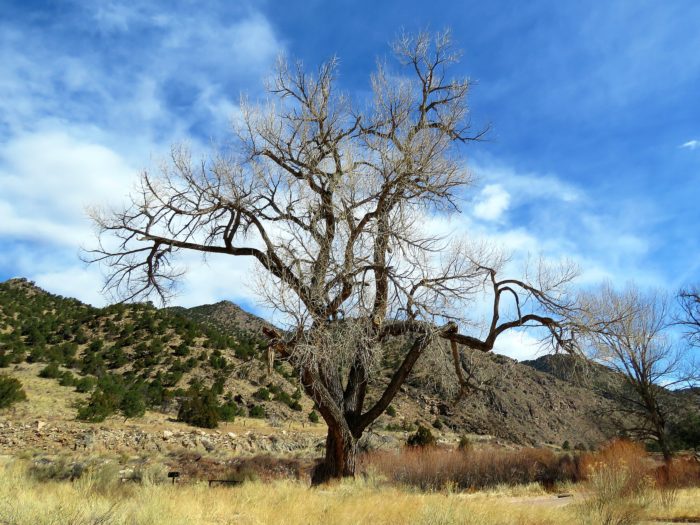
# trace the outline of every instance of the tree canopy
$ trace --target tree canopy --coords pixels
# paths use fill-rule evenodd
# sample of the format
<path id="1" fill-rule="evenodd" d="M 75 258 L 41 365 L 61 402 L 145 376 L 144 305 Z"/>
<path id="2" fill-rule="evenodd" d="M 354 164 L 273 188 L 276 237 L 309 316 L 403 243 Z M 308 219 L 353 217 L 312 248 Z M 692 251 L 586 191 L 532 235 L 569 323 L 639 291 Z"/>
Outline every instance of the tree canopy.
<path id="1" fill-rule="evenodd" d="M 176 254 L 186 250 L 251 258 L 257 262 L 257 291 L 261 299 L 278 310 L 288 325 L 282 330 L 268 329 L 270 358 L 286 359 L 298 370 L 302 385 L 329 426 L 326 461 L 317 478 L 353 474 L 356 442 L 370 423 L 383 413 L 422 355 L 435 353 L 452 362 L 452 372 L 462 390 L 466 387 L 461 361 L 463 351 L 491 351 L 498 336 L 510 329 L 531 326 L 544 327 L 559 346 L 572 343 L 565 320 L 575 305 L 566 294 L 566 286 L 577 274 L 571 264 L 537 264 L 516 278 L 502 277 L 508 258 L 499 248 L 464 235 L 442 235 L 434 229 L 441 219 L 458 212 L 473 181 L 464 161 L 464 145 L 480 139 L 484 131 L 472 131 L 467 101 L 470 80 L 448 76 L 460 54 L 452 48 L 449 33 L 403 35 L 392 45 L 398 71 L 381 62 L 371 79 L 372 98 L 363 105 L 337 90 L 337 59 L 330 60 L 310 74 L 299 64 L 279 63 L 266 105 L 241 104 L 242 118 L 236 126 L 231 147 L 214 152 L 209 158 L 194 162 L 186 147 L 173 147 L 170 160 L 155 172 L 145 171 L 128 208 L 94 214 L 101 232 L 99 245 L 88 257 L 109 267 L 106 288 L 127 300 L 156 296 L 167 300 L 183 273 L 176 263 Z M 366 397 L 376 365 L 390 340 L 398 341 L 402 355 L 388 383 L 370 403 Z M 479 324 L 486 301 L 488 321 Z"/>

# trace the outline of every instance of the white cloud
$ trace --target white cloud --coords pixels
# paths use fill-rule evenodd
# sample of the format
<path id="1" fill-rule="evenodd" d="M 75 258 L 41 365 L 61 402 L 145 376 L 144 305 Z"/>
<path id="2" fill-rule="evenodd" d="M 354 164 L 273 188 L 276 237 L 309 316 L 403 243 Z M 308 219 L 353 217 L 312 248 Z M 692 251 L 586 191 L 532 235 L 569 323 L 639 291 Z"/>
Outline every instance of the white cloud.
<path id="1" fill-rule="evenodd" d="M 565 202 L 574 202 L 582 200 L 584 193 L 581 189 L 564 181 L 559 177 L 550 174 L 522 173 L 500 163 L 496 162 L 476 162 L 473 170 L 478 178 L 488 184 L 500 186 L 511 195 L 512 204 L 517 205 L 525 201 L 540 200 L 553 200 Z"/>
<path id="2" fill-rule="evenodd" d="M 273 29 L 267 19 L 261 15 L 256 14 L 230 27 L 226 35 L 231 41 L 232 49 L 236 62 L 241 65 L 267 66 L 279 53 L 282 48 L 281 44 L 277 39 Z"/>
<path id="3" fill-rule="evenodd" d="M 0 240 L 20 242 L 5 247 L 0 258 L 0 268 L 20 268 L 21 276 L 27 277 L 51 292 L 74 297 L 94 305 L 103 305 L 110 299 L 101 295 L 103 269 L 95 265 L 87 266 L 77 257 L 81 248 L 93 246 L 95 242 L 93 227 L 86 213 L 86 206 L 119 206 L 134 185 L 139 171 L 135 165 L 108 146 L 89 140 L 84 129 L 49 130 L 18 136 L 0 148 Z M 183 253 L 178 262 L 189 270 L 175 303 L 187 306 L 214 302 L 223 299 L 253 303 L 253 294 L 245 283 L 251 280 L 252 260 L 227 257 L 209 257 L 205 262 L 199 254 Z"/>
<path id="4" fill-rule="evenodd" d="M 38 286 L 55 294 L 76 298 L 94 306 L 101 306 L 108 303 L 100 291 L 103 284 L 99 270 L 95 267 L 86 268 L 73 264 L 54 269 L 49 266 L 38 268 L 36 272 L 32 272 L 31 278 Z"/>
<path id="5" fill-rule="evenodd" d="M 498 185 L 511 196 L 506 222 L 478 222 L 464 221 L 463 231 L 470 236 L 479 236 L 501 245 L 514 254 L 513 263 L 521 262 L 528 253 L 532 256 L 542 255 L 549 260 L 569 259 L 578 264 L 582 275 L 577 282 L 585 286 L 603 278 L 621 282 L 632 280 L 643 286 L 669 286 L 662 266 L 650 264 L 662 241 L 657 230 L 665 218 L 656 201 L 628 195 L 615 196 L 598 194 L 595 188 L 584 189 L 553 174 L 524 173 L 496 161 L 482 159 L 475 164 L 474 173 L 488 186 Z M 511 269 L 517 268 L 517 264 L 511 264 Z"/>
<path id="6" fill-rule="evenodd" d="M 4 66 L 0 81 L 0 217 L 0 274 L 26 276 L 52 292 L 75 296 L 94 305 L 106 303 L 101 294 L 101 269 L 95 265 L 87 267 L 78 259 L 79 247 L 94 245 L 94 233 L 84 208 L 118 204 L 134 185 L 140 170 L 158 163 L 160 157 L 168 154 L 171 142 L 187 142 L 194 155 L 207 150 L 204 144 L 230 131 L 230 121 L 240 113 L 236 102 L 241 91 L 260 88 L 262 79 L 283 47 L 269 21 L 254 9 L 225 6 L 227 17 L 217 16 L 216 8 L 194 10 L 185 18 L 174 9 L 164 14 L 146 2 L 111 1 L 66 12 L 61 24 L 75 24 L 76 38 L 83 38 L 88 31 L 110 34 L 116 44 L 98 53 L 64 52 L 65 32 L 51 33 L 50 28 L 38 39 L 28 38 L 20 25 L 0 24 L 0 61 Z M 224 298 L 251 303 L 251 292 L 243 284 L 250 272 L 250 261 L 210 259 L 206 265 L 195 254 L 183 254 L 182 263 L 191 267 L 176 302 L 189 305 L 220 300 Z M 122 54 L 129 53 L 129 61 L 123 62 Z M 199 126 L 199 135 L 193 135 L 193 127 Z"/>
<path id="7" fill-rule="evenodd" d="M 89 204 L 119 202 L 126 195 L 133 182 L 137 170 L 114 151 L 100 144 L 74 137 L 68 131 L 49 130 L 15 137 L 0 148 L 0 235 L 9 237 L 39 239 L 46 243 L 74 246 L 85 240 L 91 230 L 84 210 Z"/>
<path id="8" fill-rule="evenodd" d="M 482 189 L 479 200 L 475 206 L 473 212 L 476 217 L 490 221 L 498 221 L 510 205 L 510 194 L 499 184 L 489 184 Z"/>
<path id="9" fill-rule="evenodd" d="M 101 3 L 96 8 L 95 16 L 94 17 L 98 27 L 101 31 L 107 33 L 127 31 L 130 25 L 133 21 L 136 14 L 135 12 L 117 3 L 110 2 L 106 3 Z"/>
<path id="10" fill-rule="evenodd" d="M 178 13 L 171 16 L 160 16 L 159 21 L 166 33 L 159 51 L 173 58 L 162 65 L 164 69 L 174 74 L 176 78 L 182 78 L 183 72 L 177 68 L 186 65 L 195 70 L 200 70 L 204 67 L 219 70 L 217 77 L 235 73 L 248 75 L 266 73 L 272 62 L 283 49 L 282 45 L 268 20 L 259 13 L 253 12 L 230 24 L 212 17 L 210 13 L 203 11 L 198 19 L 184 18 Z M 213 79 L 201 79 L 203 85 Z M 159 57 L 151 56 L 155 61 Z M 222 64 L 225 69 L 221 72 Z"/>
<path id="11" fill-rule="evenodd" d="M 519 361 L 534 359 L 546 353 L 538 339 L 534 337 L 528 332 L 522 331 L 509 330 L 501 334 L 494 345 L 494 352 L 510 357 Z"/>
<path id="12" fill-rule="evenodd" d="M 255 300 L 253 289 L 255 266 L 255 259 L 247 257 L 235 257 L 227 255 L 209 255 L 205 258 L 200 254 L 192 252 L 186 253 L 182 252 L 178 262 L 187 267 L 187 273 L 180 292 L 173 303 L 189 307 L 204 304 L 208 304 L 224 300 L 254 304 Z"/>
<path id="13" fill-rule="evenodd" d="M 686 149 L 695 150 L 696 148 L 700 148 L 700 140 L 689 140 L 681 145 L 680 147 Z"/>
<path id="14" fill-rule="evenodd" d="M 229 130 L 230 116 L 220 112 L 234 110 L 241 92 L 260 89 L 263 79 L 284 47 L 268 20 L 253 9 L 242 11 L 238 17 L 217 17 L 215 10 L 196 10 L 184 18 L 180 12 L 157 13 L 154 6 L 144 3 L 107 2 L 73 15 L 63 22 L 80 28 L 93 27 L 99 32 L 119 33 L 119 43 L 98 53 L 63 52 L 64 36 L 47 33 L 40 39 L 27 38 L 20 27 L 0 24 L 0 61 L 3 65 L 3 74 L 0 78 L 0 119 L 12 135 L 42 126 L 45 120 L 59 120 L 70 126 L 87 123 L 127 136 L 134 134 L 159 141 L 184 140 L 194 126 L 207 127 L 203 139 L 208 140 Z M 124 62 L 122 55 L 127 53 L 130 61 Z"/>

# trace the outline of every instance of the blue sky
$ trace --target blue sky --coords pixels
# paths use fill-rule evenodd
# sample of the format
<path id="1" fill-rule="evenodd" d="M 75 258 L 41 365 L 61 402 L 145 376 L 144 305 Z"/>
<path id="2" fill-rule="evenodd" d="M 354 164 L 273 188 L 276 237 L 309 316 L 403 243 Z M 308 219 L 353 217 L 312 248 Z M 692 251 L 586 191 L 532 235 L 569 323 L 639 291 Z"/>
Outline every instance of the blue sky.
<path id="1" fill-rule="evenodd" d="M 336 54 L 341 60 L 341 88 L 360 99 L 368 90 L 368 79 L 377 59 L 388 56 L 388 43 L 402 30 L 451 28 L 456 45 L 465 53 L 456 71 L 476 81 L 470 98 L 474 126 L 492 125 L 488 140 L 465 149 L 465 161 L 479 181 L 463 204 L 464 220 L 454 225 L 492 237 L 515 251 L 572 257 L 582 267 L 581 285 L 607 278 L 672 289 L 700 280 L 700 39 L 700 3 L 693 0 L 581 2 L 565 1 L 421 1 L 150 2 L 32 2 L 4 2 L 0 22 L 0 280 L 23 275 L 54 292 L 101 304 L 99 268 L 86 268 L 78 258 L 79 246 L 89 244 L 93 234 L 84 208 L 117 201 L 128 192 L 138 172 L 166 154 L 171 143 L 187 141 L 197 150 L 224 139 L 242 93 L 260 97 L 263 83 L 280 52 L 312 66 Z M 249 305 L 255 304 L 245 283 L 250 267 L 238 261 L 193 259 L 178 302 L 187 306 L 226 298 Z"/>

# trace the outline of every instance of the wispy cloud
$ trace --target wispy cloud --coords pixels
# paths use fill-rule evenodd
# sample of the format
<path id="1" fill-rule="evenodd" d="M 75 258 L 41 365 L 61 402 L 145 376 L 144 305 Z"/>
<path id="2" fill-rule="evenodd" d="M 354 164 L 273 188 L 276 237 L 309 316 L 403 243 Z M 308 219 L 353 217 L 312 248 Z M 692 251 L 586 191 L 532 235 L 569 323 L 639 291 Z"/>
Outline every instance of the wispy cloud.
<path id="1" fill-rule="evenodd" d="M 489 186 L 496 184 L 508 191 L 513 200 L 513 205 L 533 199 L 556 201 L 571 203 L 582 200 L 584 196 L 582 189 L 575 184 L 564 180 L 560 177 L 552 174 L 530 173 L 521 171 L 503 162 L 493 159 L 474 161 L 473 170 L 479 181 L 486 185 L 484 189 Z"/>
<path id="2" fill-rule="evenodd" d="M 107 301 L 99 293 L 102 272 L 95 265 L 86 269 L 78 257 L 80 247 L 94 243 L 93 230 L 86 213 L 86 206 L 107 206 L 120 202 L 132 187 L 140 170 L 155 165 L 173 142 L 188 142 L 194 151 L 203 150 L 212 138 L 224 136 L 237 112 L 239 94 L 260 84 L 283 45 L 266 17 L 252 8 L 224 3 L 186 13 L 187 4 L 175 2 L 169 11 L 149 3 L 136 1 L 67 7 L 35 28 L 30 17 L 0 22 L 0 62 L 4 63 L 0 84 L 0 275 L 5 277 L 23 275 L 54 292 L 74 296 L 97 305 Z M 198 258 L 186 257 L 183 262 L 193 269 L 181 291 L 181 303 L 212 302 L 225 297 L 241 300 L 249 297 L 240 274 L 250 269 L 245 261 L 209 261 L 206 267 Z M 28 36 L 41 33 L 41 39 Z"/>
<path id="3" fill-rule="evenodd" d="M 681 144 L 680 148 L 690 149 L 691 150 L 695 150 L 696 148 L 700 148 L 700 140 L 697 140 L 693 139 Z"/>
<path id="4" fill-rule="evenodd" d="M 220 111 L 235 106 L 242 91 L 258 87 L 274 60 L 284 47 L 266 18 L 254 10 L 241 10 L 241 14 L 224 16 L 215 9 L 194 10 L 185 16 L 182 10 L 164 11 L 148 4 L 111 2 L 93 9 L 73 10 L 67 9 L 50 24 L 38 28 L 0 22 L 0 60 L 3 64 L 3 74 L 0 80 L 0 115 L 11 132 L 40 124 L 47 119 L 60 119 L 64 122 L 88 124 L 122 134 L 138 133 L 152 141 L 170 141 L 176 136 L 198 135 L 205 141 L 227 129 L 231 119 Z M 43 36 L 38 40 L 27 35 L 39 30 Z"/>
<path id="5" fill-rule="evenodd" d="M 479 218 L 490 221 L 495 221 L 499 220 L 509 207 L 510 201 L 510 194 L 504 190 L 502 186 L 498 184 L 489 184 L 483 188 L 477 201 L 474 207 L 474 215 Z"/>
<path id="6" fill-rule="evenodd" d="M 534 359 L 546 353 L 546 348 L 539 339 L 528 332 L 520 330 L 520 331 L 511 330 L 503 333 L 497 340 L 494 347 L 494 351 L 520 361 L 525 360 Z"/>
<path id="7" fill-rule="evenodd" d="M 128 193 L 137 170 L 116 152 L 100 144 L 71 134 L 68 127 L 60 131 L 56 130 L 38 131 L 14 137 L 0 147 L 0 211 L 3 219 L 0 223 L 0 235 L 4 237 L 29 238 L 59 246 L 73 246 L 78 239 L 84 239 L 89 227 L 85 217 L 85 208 L 92 203 L 118 201 Z M 78 135 L 86 133 L 76 130 Z"/>

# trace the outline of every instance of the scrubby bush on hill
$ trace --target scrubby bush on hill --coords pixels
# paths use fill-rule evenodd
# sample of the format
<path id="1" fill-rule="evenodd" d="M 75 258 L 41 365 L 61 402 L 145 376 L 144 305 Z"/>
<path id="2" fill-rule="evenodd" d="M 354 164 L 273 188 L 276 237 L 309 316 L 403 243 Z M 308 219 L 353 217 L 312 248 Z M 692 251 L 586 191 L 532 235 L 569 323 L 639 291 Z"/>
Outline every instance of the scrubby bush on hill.
<path id="1" fill-rule="evenodd" d="M 59 378 L 59 384 L 62 386 L 75 386 L 77 382 L 77 378 L 69 371 L 63 371 Z"/>
<path id="2" fill-rule="evenodd" d="M 673 446 L 677 449 L 700 449 L 700 415 L 688 413 L 670 425 L 669 432 Z"/>
<path id="3" fill-rule="evenodd" d="M 95 390 L 92 394 L 88 402 L 79 407 L 77 417 L 80 420 L 90 422 L 101 422 L 114 413 L 118 405 L 116 400 L 102 390 Z"/>
<path id="4" fill-rule="evenodd" d="M 271 399 L 270 393 L 268 389 L 264 387 L 260 387 L 253 395 L 254 398 L 260 401 L 267 401 Z"/>
<path id="5" fill-rule="evenodd" d="M 25 393 L 19 380 L 5 375 L 0 375 L 0 409 L 6 408 L 17 402 L 27 400 L 26 393 Z"/>
<path id="6" fill-rule="evenodd" d="M 245 409 L 240 406 L 233 400 L 229 400 L 222 404 L 218 408 L 219 420 L 231 422 L 235 420 L 235 417 L 245 415 Z"/>
<path id="7" fill-rule="evenodd" d="M 390 423 L 385 426 L 385 431 L 396 432 L 412 432 L 416 431 L 416 427 L 413 423 L 403 420 L 399 423 Z"/>
<path id="8" fill-rule="evenodd" d="M 297 411 L 301 411 L 302 407 L 298 400 L 301 396 L 301 393 L 299 389 L 296 390 L 294 394 L 298 393 L 298 397 L 290 396 L 288 393 L 278 386 L 271 384 L 267 386 L 271 394 L 273 394 L 273 400 L 284 404 L 293 410 Z"/>
<path id="9" fill-rule="evenodd" d="M 39 373 L 39 377 L 46 378 L 58 378 L 62 376 L 62 373 L 58 367 L 55 363 L 51 363 L 42 369 Z"/>
<path id="10" fill-rule="evenodd" d="M 407 441 L 407 445 L 413 447 L 428 447 L 436 445 L 436 440 L 429 428 L 419 425 L 417 430 L 414 434 L 409 437 Z"/>
<path id="11" fill-rule="evenodd" d="M 225 357 L 221 353 L 221 351 L 217 349 L 210 354 L 209 361 L 211 368 L 218 370 L 224 369 L 227 365 L 227 361 Z"/>
<path id="12" fill-rule="evenodd" d="M 78 409 L 78 419 L 90 422 L 101 422 L 118 411 L 128 418 L 140 417 L 144 414 L 146 406 L 146 396 L 147 388 L 145 384 L 137 380 L 126 381 L 122 376 L 114 374 L 107 374 L 99 378 L 88 401 Z"/>
<path id="13" fill-rule="evenodd" d="M 76 391 L 82 393 L 86 393 L 90 392 L 94 387 L 97 381 L 92 377 L 82 377 L 76 381 L 75 387 Z"/>
<path id="14" fill-rule="evenodd" d="M 249 417 L 254 418 L 265 418 L 267 415 L 265 410 L 263 406 L 259 405 L 255 405 L 250 408 L 249 413 Z"/>
<path id="15" fill-rule="evenodd" d="M 134 388 L 133 390 L 127 390 L 120 401 L 119 408 L 120 411 L 125 418 L 136 418 L 141 417 L 145 414 L 146 406 L 143 394 Z"/>
<path id="16" fill-rule="evenodd" d="M 215 394 L 210 390 L 201 390 L 193 386 L 187 393 L 180 406 L 177 419 L 194 426 L 205 428 L 217 428 L 219 420 L 219 409 Z"/>

